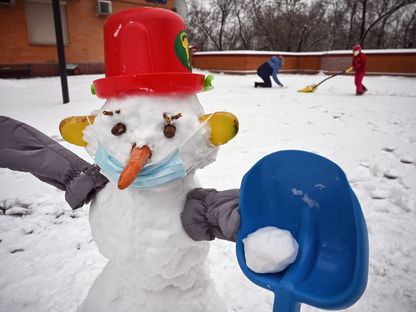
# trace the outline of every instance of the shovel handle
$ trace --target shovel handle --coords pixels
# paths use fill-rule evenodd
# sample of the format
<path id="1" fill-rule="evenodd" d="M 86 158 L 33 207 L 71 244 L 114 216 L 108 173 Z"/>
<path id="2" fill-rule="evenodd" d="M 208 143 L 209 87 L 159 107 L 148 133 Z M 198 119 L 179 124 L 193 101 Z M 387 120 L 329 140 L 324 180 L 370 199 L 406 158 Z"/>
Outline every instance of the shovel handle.
<path id="1" fill-rule="evenodd" d="M 300 312 L 301 306 L 301 304 L 294 299 L 292 294 L 282 290 L 280 290 L 278 294 L 275 291 L 274 303 L 273 308 L 273 312 Z"/>
<path id="2" fill-rule="evenodd" d="M 318 83 L 319 84 L 314 85 L 314 88 L 318 87 L 321 84 L 327 80 L 339 75 L 346 73 L 348 73 L 352 71 L 353 69 L 354 68 L 350 67 L 345 70 L 341 72 L 337 73 L 334 74 L 330 76 Z"/>
<path id="3" fill-rule="evenodd" d="M 353 67 L 352 66 L 346 69 L 345 70 L 344 72 L 347 73 L 349 73 L 353 71 Z"/>
<path id="4" fill-rule="evenodd" d="M 330 76 L 326 78 L 320 82 L 318 84 L 314 85 L 314 88 L 318 87 L 320 85 L 324 82 L 338 75 L 342 74 L 342 71 L 341 73 L 337 73 Z"/>

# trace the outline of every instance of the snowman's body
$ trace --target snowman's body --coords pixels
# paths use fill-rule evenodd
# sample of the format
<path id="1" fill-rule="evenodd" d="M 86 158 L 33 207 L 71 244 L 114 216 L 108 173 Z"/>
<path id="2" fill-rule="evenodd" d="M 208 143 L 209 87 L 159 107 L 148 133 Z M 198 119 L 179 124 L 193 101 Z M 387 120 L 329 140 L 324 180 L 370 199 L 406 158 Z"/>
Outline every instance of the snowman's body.
<path id="1" fill-rule="evenodd" d="M 128 311 L 226 311 L 225 305 L 217 294 L 210 278 L 206 260 L 209 247 L 208 242 L 197 242 L 190 239 L 182 228 L 180 215 L 184 205 L 187 192 L 193 188 L 199 186 L 194 175 L 194 170 L 215 160 L 216 148 L 209 144 L 209 129 L 200 123 L 198 118 L 203 114 L 203 109 L 194 95 L 169 97 L 139 96 L 113 101 L 108 101 L 98 113 L 93 126 L 87 128 L 84 134 L 90 152 L 94 154 L 98 142 L 104 146 L 108 153 L 125 163 L 132 144 L 147 144 L 152 150 L 151 162 L 158 162 L 178 146 L 187 174 L 170 182 L 142 189 L 129 188 L 124 190 L 119 190 L 114 180 L 101 190 L 91 205 L 90 220 L 93 237 L 100 251 L 109 261 L 93 285 L 79 311 L 121 312 Z M 180 112 L 183 116 L 174 123 L 177 129 L 175 136 L 169 140 L 163 134 L 163 112 L 171 114 Z M 111 132 L 112 127 L 120 121 L 126 125 L 127 131 L 119 136 L 114 136 Z M 110 117 L 107 112 L 115 112 Z"/>

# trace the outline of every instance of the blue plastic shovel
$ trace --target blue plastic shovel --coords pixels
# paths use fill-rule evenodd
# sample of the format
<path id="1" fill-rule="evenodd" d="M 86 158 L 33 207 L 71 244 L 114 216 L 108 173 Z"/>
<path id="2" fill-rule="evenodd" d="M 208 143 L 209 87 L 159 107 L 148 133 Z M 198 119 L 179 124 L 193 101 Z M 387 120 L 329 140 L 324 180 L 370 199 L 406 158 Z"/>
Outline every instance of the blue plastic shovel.
<path id="1" fill-rule="evenodd" d="M 292 150 L 273 153 L 258 161 L 244 176 L 240 190 L 240 208 L 241 222 L 236 245 L 238 262 L 245 275 L 254 283 L 275 293 L 273 312 L 298 312 L 302 303 L 324 309 L 344 309 L 355 303 L 361 296 L 366 288 L 368 273 L 368 236 L 365 221 L 358 201 L 350 186 L 342 169 L 328 159 L 312 153 Z M 250 270 L 246 265 L 242 240 L 249 234 L 264 226 L 272 226 L 290 231 L 299 244 L 299 251 L 296 261 L 282 272 L 270 274 L 258 274 Z"/>

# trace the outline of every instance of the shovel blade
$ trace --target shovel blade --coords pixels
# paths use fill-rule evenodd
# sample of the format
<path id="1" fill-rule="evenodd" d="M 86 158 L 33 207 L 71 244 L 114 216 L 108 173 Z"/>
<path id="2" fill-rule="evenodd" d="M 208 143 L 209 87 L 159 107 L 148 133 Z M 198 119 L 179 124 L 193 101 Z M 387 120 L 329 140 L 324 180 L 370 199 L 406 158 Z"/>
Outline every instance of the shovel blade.
<path id="1" fill-rule="evenodd" d="M 300 304 L 304 303 L 323 309 L 344 309 L 356 302 L 365 290 L 368 274 L 368 236 L 365 221 L 358 201 L 349 184 L 345 174 L 336 164 L 321 156 L 303 151 L 280 151 L 266 156 L 254 165 L 244 176 L 240 190 L 240 210 L 241 222 L 237 240 L 237 256 L 239 264 L 244 273 L 252 282 L 275 293 L 276 298 L 273 312 L 298 312 Z M 299 244 L 299 253 L 295 262 L 282 272 L 267 274 L 258 274 L 250 270 L 246 265 L 242 240 L 249 234 L 264 226 L 273 226 L 290 231 Z"/>
<path id="2" fill-rule="evenodd" d="M 305 88 L 298 90 L 298 92 L 303 93 L 313 93 L 317 90 L 317 86 L 315 85 L 308 85 L 310 86 L 306 86 Z"/>

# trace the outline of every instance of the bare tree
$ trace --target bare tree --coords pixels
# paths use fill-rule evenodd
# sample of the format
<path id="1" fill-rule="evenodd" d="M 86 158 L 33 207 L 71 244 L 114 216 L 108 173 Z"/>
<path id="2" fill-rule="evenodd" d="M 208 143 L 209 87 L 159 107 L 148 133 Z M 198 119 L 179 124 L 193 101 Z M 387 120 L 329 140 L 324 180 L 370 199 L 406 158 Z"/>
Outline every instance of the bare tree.
<path id="1" fill-rule="evenodd" d="M 252 45 L 250 43 L 250 38 L 252 34 L 250 32 L 250 20 L 247 15 L 247 8 L 246 1 L 242 0 L 233 0 L 234 4 L 234 11 L 235 17 L 237 21 L 238 37 L 241 41 L 241 45 L 243 49 L 247 50 L 252 48 Z M 237 45 L 238 47 L 238 42 Z"/>
<path id="2" fill-rule="evenodd" d="M 354 26 L 358 8 L 358 6 L 360 2 L 360 0 L 348 0 L 346 1 L 347 5 L 347 8 L 350 8 L 349 17 L 349 27 L 348 36 L 345 47 L 346 49 L 351 47 L 353 38 L 354 36 Z"/>
<path id="3" fill-rule="evenodd" d="M 318 44 L 323 41 L 327 38 L 326 27 L 325 28 L 326 20 L 326 9 L 328 4 L 327 1 L 316 1 L 310 5 L 304 14 L 300 18 L 303 23 L 303 28 L 299 36 L 299 38 L 296 51 L 308 51 Z M 298 28 L 302 24 L 298 24 Z"/>
<path id="4" fill-rule="evenodd" d="M 326 43 L 324 47 L 327 50 L 333 50 L 339 48 L 344 47 L 345 41 L 345 35 L 347 31 L 348 24 L 347 22 L 348 20 L 345 13 L 346 11 L 346 5 L 344 1 L 334 0 L 328 0 L 327 4 L 326 20 L 326 24 L 323 26 L 327 29 L 322 32 L 327 35 Z"/>
<path id="5" fill-rule="evenodd" d="M 416 0 L 261 0 L 187 0 L 190 7 L 188 19 L 189 31 L 191 42 L 199 45 L 201 49 L 209 50 L 244 49 L 293 51 L 308 51 L 334 49 L 350 49 L 355 42 L 360 42 L 368 48 L 382 48 L 415 47 Z"/>
<path id="6" fill-rule="evenodd" d="M 254 36 L 256 39 L 257 49 L 276 50 L 278 45 L 273 35 L 272 28 L 270 28 L 270 24 L 273 24 L 274 20 L 272 14 L 275 9 L 279 10 L 279 7 L 273 8 L 272 4 L 267 0 L 248 0 L 248 15 L 252 17 L 254 21 Z"/>
<path id="7" fill-rule="evenodd" d="M 213 32 L 215 21 L 212 16 L 213 14 L 209 9 L 199 5 L 196 1 L 193 1 L 188 4 L 190 9 L 190 13 L 187 18 L 188 30 L 189 35 L 191 40 L 191 44 L 196 45 L 201 50 L 211 50 L 211 44 L 216 44 L 215 35 Z"/>
<path id="8" fill-rule="evenodd" d="M 366 37 L 371 30 L 381 21 L 389 17 L 401 9 L 412 4 L 416 4 L 416 0 L 395 0 L 397 1 L 392 1 L 392 5 L 386 8 L 384 12 L 378 15 L 365 29 L 360 38 L 360 42 L 364 43 Z"/>
<path id="9" fill-rule="evenodd" d="M 223 49 L 224 33 L 226 26 L 227 19 L 229 18 L 231 13 L 233 9 L 234 3 L 233 1 L 225 0 L 214 0 L 214 4 L 218 7 L 220 14 L 220 18 L 218 37 L 218 46 L 220 51 Z"/>
<path id="10" fill-rule="evenodd" d="M 361 4 L 362 8 L 361 12 L 361 18 L 360 35 L 360 42 L 363 43 L 364 38 L 364 34 L 366 30 L 365 28 L 367 11 L 367 4 L 368 0 L 361 0 Z"/>
<path id="11" fill-rule="evenodd" d="M 409 16 L 407 20 L 403 21 L 401 27 L 402 25 L 401 30 L 403 34 L 402 45 L 403 48 L 415 48 L 416 46 L 416 40 L 415 36 L 416 30 L 416 7 L 411 14 L 408 14 Z"/>

